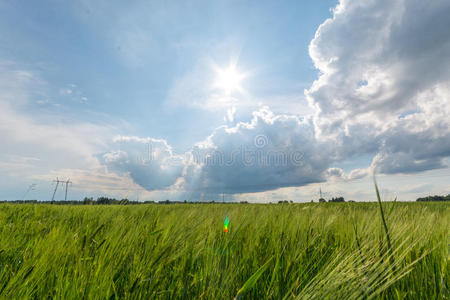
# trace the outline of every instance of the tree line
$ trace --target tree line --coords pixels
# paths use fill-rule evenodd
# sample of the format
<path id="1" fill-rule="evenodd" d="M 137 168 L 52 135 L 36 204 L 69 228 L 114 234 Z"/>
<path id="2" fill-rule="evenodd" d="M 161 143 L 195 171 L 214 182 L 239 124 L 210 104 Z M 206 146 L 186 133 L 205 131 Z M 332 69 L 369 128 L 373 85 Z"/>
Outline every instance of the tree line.
<path id="1" fill-rule="evenodd" d="M 440 201 L 438 202 L 446 201 L 450 201 L 450 194 L 449 194 L 445 196 L 439 196 L 439 195 L 423 197 L 417 199 L 416 201 L 419 202 L 423 202 Z"/>
<path id="2" fill-rule="evenodd" d="M 205 201 L 200 202 L 196 201 L 173 201 L 169 200 L 159 201 L 135 201 L 124 198 L 119 200 L 119 199 L 104 197 L 98 197 L 96 200 L 92 197 L 85 197 L 82 201 L 76 200 L 70 200 L 66 201 L 60 200 L 47 201 L 29 200 L 16 200 L 8 201 L 0 200 L 0 203 L 37 204 L 39 203 L 44 204 L 73 205 L 108 205 L 112 204 L 119 205 L 134 205 L 155 203 L 158 204 L 180 204 L 184 203 L 199 204 L 212 204 L 216 203 L 219 204 L 224 203 L 228 204 L 235 203 L 245 204 L 249 202 L 245 201 L 235 202 Z M 444 196 L 437 195 L 431 196 L 421 197 L 416 199 L 417 202 L 437 202 L 450 201 L 450 194 Z M 344 197 L 334 197 L 327 201 L 321 197 L 318 202 L 345 202 Z M 293 201 L 284 200 L 280 200 L 277 204 L 282 204 L 293 203 Z M 355 202 L 354 200 L 350 200 L 347 202 Z"/>

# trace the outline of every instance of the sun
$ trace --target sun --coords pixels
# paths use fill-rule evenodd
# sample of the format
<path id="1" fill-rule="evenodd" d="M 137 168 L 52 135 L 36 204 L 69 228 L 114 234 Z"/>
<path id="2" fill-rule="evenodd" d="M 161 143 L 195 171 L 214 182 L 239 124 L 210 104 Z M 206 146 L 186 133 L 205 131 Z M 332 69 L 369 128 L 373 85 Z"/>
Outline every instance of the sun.
<path id="1" fill-rule="evenodd" d="M 231 64 L 227 67 L 222 69 L 220 68 L 215 68 L 216 73 L 216 77 L 214 83 L 214 87 L 221 90 L 226 94 L 229 95 L 235 92 L 242 92 L 243 89 L 241 85 L 242 80 L 247 76 L 238 70 L 235 64 Z"/>

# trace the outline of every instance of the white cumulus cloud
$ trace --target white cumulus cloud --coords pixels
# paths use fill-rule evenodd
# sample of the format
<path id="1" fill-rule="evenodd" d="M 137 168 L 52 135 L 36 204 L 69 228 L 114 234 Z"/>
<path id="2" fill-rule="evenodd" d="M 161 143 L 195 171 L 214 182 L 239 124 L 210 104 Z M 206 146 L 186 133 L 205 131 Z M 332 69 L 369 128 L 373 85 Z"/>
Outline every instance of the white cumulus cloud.
<path id="1" fill-rule="evenodd" d="M 347 157 L 367 153 L 374 154 L 373 166 L 381 173 L 406 173 L 444 167 L 444 158 L 450 155 L 450 121 L 447 116 L 450 111 L 450 20 L 447 16 L 450 12 L 450 3 L 446 1 L 425 2 L 421 1 L 352 1 L 342 0 L 334 11 L 333 18 L 329 19 L 320 26 L 310 46 L 310 55 L 321 74 L 306 93 L 311 105 L 317 109 L 314 120 L 318 137 L 322 139 L 331 138 L 337 140 L 340 145 L 340 156 Z"/>

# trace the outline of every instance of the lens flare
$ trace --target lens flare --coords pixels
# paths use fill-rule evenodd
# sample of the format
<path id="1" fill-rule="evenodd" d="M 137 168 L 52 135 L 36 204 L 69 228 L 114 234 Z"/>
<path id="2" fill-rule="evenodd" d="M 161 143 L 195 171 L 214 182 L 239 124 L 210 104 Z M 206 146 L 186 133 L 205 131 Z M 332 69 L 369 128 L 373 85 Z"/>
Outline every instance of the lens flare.
<path id="1" fill-rule="evenodd" d="M 224 232 L 226 233 L 228 232 L 229 224 L 229 218 L 227 217 L 225 217 L 224 222 Z"/>

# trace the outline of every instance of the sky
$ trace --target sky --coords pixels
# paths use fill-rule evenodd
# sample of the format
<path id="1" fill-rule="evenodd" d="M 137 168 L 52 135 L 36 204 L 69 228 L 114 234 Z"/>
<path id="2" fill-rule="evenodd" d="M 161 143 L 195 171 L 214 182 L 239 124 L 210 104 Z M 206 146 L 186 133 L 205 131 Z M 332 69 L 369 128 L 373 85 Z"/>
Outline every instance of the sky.
<path id="1" fill-rule="evenodd" d="M 450 52 L 450 5 L 448 1 L 385 0 L 372 1 L 131 1 L 41 1 L 37 2 L 0 0 L 0 200 L 51 200 L 56 187 L 55 200 L 65 198 L 65 184 L 56 185 L 56 180 L 68 181 L 68 200 L 104 196 L 137 200 L 163 200 L 276 202 L 280 200 L 303 202 L 318 199 L 321 189 L 325 198 L 338 197 L 360 201 L 375 201 L 373 174 L 377 177 L 384 200 L 414 201 L 417 197 L 450 193 Z"/>

